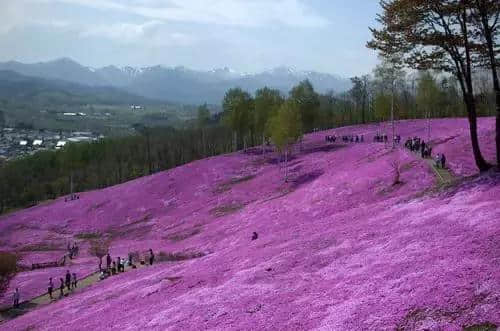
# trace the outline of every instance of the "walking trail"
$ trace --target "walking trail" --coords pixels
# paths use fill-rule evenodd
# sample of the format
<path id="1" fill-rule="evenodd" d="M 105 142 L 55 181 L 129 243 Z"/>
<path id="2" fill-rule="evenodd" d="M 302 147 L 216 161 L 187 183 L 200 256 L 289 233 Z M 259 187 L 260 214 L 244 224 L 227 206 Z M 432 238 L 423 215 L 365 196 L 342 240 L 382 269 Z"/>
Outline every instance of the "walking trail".
<path id="1" fill-rule="evenodd" d="M 0 311 L 0 324 L 25 314 L 38 308 L 57 301 L 62 300 L 67 297 L 78 293 L 92 285 L 100 281 L 99 276 L 101 272 L 95 272 L 83 278 L 78 280 L 78 288 L 68 291 L 66 287 L 65 288 L 63 298 L 59 298 L 60 288 L 55 285 L 53 293 L 53 299 L 51 299 L 48 293 L 36 297 L 26 301 L 21 302 L 18 308 L 11 307 L 1 310 Z M 148 265 L 136 264 L 137 268 L 136 270 Z M 131 267 L 126 267 L 124 272 L 135 270 Z M 116 277 L 122 273 L 118 273 L 117 275 L 109 277 Z"/>

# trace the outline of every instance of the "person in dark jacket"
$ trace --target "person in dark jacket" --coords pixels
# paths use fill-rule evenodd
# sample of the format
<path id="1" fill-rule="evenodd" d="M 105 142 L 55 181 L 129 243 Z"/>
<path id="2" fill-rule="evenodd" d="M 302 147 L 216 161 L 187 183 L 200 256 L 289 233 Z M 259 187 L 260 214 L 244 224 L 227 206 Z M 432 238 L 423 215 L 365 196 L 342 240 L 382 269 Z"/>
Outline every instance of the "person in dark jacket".
<path id="1" fill-rule="evenodd" d="M 52 278 L 49 278 L 48 290 L 48 294 L 49 294 L 51 301 L 53 298 L 53 294 L 52 296 L 54 285 L 53 287 L 53 283 Z"/>
<path id="2" fill-rule="evenodd" d="M 64 295 L 64 282 L 63 278 L 60 278 L 60 294 L 59 298 L 62 298 Z"/>
<path id="3" fill-rule="evenodd" d="M 152 249 L 149 250 L 150 254 L 149 261 L 150 265 L 153 265 L 155 256 Z"/>
<path id="4" fill-rule="evenodd" d="M 108 253 L 106 257 L 106 268 L 109 269 L 111 267 L 112 259 L 109 253 Z"/>
<path id="5" fill-rule="evenodd" d="M 65 282 L 66 286 L 68 289 L 68 291 L 71 290 L 71 274 L 68 269 L 65 277 Z"/>

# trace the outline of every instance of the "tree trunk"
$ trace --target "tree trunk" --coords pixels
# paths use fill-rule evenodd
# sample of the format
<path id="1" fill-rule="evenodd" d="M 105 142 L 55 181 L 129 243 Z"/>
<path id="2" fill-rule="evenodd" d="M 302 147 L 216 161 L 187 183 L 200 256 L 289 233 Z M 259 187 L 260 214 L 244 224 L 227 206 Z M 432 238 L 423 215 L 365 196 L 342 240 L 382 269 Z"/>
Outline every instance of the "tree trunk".
<path id="1" fill-rule="evenodd" d="M 493 84 L 494 89 L 496 96 L 496 153 L 497 163 L 500 168 L 500 84 L 498 75 L 497 70 L 497 62 L 495 54 L 495 44 L 492 28 L 489 21 L 488 11 L 484 4 L 477 2 L 479 8 L 479 12 L 481 19 L 482 28 L 487 45 L 488 51 L 488 55 L 491 67 Z"/>
<path id="2" fill-rule="evenodd" d="M 488 170 L 492 167 L 485 160 L 482 155 L 478 139 L 477 130 L 477 118 L 475 102 L 473 100 L 469 100 L 466 104 L 467 108 L 469 123 L 471 139 L 473 153 L 477 167 L 478 167 L 481 173 Z"/>

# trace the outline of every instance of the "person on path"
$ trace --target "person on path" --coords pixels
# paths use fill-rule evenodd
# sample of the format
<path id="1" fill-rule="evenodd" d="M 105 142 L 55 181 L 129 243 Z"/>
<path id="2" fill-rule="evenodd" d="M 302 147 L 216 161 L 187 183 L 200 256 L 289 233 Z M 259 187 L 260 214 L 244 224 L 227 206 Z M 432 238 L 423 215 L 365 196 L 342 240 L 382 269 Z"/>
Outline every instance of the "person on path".
<path id="1" fill-rule="evenodd" d="M 60 278 L 60 294 L 59 298 L 62 298 L 64 295 L 64 282 L 63 278 Z"/>
<path id="2" fill-rule="evenodd" d="M 71 291 L 71 274 L 68 269 L 65 277 L 66 288 L 67 286 L 69 292 L 70 289 Z"/>
<path id="3" fill-rule="evenodd" d="M 72 276 L 72 286 L 75 290 L 77 287 L 77 280 L 76 273 L 73 273 Z"/>
<path id="4" fill-rule="evenodd" d="M 52 278 L 49 278 L 48 290 L 48 294 L 49 294 L 51 301 L 53 298 L 53 294 L 52 296 L 54 285 L 53 287 L 53 283 Z"/>
<path id="5" fill-rule="evenodd" d="M 15 308 L 19 308 L 19 304 L 20 298 L 19 288 L 16 288 L 14 293 L 13 296 L 13 307 Z"/>
<path id="6" fill-rule="evenodd" d="M 151 249 L 149 249 L 150 254 L 149 261 L 150 265 L 153 265 L 155 256 L 154 255 L 153 250 Z"/>

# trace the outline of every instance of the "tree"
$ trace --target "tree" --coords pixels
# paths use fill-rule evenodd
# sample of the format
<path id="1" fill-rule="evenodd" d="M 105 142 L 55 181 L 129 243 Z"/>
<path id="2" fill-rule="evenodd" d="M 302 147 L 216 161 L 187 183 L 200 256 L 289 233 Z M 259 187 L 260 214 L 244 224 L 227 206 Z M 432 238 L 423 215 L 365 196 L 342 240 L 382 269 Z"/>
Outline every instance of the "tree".
<path id="1" fill-rule="evenodd" d="M 395 148 L 395 101 L 396 85 L 405 78 L 405 74 L 401 67 L 400 57 L 398 52 L 394 50 L 391 50 L 383 55 L 381 64 L 376 67 L 374 71 L 375 78 L 379 85 L 381 90 L 385 95 L 389 90 L 390 94 L 390 114 L 392 130 L 392 147 Z"/>
<path id="2" fill-rule="evenodd" d="M 350 92 L 354 99 L 356 103 L 356 107 L 361 109 L 361 120 L 362 124 L 366 124 L 366 117 L 365 115 L 368 96 L 369 80 L 369 76 L 365 75 L 361 77 L 354 76 L 356 77 L 351 78 L 351 83 L 352 81 L 353 86 L 350 91 Z"/>
<path id="3" fill-rule="evenodd" d="M 382 29 L 370 29 L 374 39 L 368 42 L 367 46 L 380 52 L 381 56 L 401 53 L 406 64 L 415 69 L 432 69 L 449 72 L 455 75 L 460 84 L 468 115 L 472 147 L 476 164 L 480 171 L 486 171 L 491 167 L 484 159 L 480 149 L 477 132 L 477 115 L 473 81 L 472 83 L 474 40 L 469 22 L 471 18 L 463 0 L 381 0 L 380 2 L 383 12 L 377 19 L 382 24 Z"/>
<path id="4" fill-rule="evenodd" d="M 427 140 L 430 141 L 430 122 L 431 114 L 436 114 L 439 107 L 440 91 L 437 85 L 436 81 L 430 72 L 426 71 L 420 73 L 419 77 L 419 81 L 417 89 L 417 96 L 416 98 L 419 109 L 423 109 L 428 120 L 428 133 Z"/>
<path id="5" fill-rule="evenodd" d="M 249 93 L 239 88 L 231 88 L 225 95 L 223 102 L 224 121 L 232 130 L 235 136 L 234 139 L 234 143 L 237 150 L 244 146 L 245 140 L 245 135 L 253 129 L 252 117 L 253 113 L 252 111 L 254 107 L 253 100 Z"/>
<path id="6" fill-rule="evenodd" d="M 471 12 L 472 20 L 476 28 L 476 34 L 483 43 L 479 47 L 480 56 L 483 56 L 490 67 L 492 76 L 493 86 L 495 92 L 496 114 L 496 150 L 497 162 L 500 166 L 500 81 L 498 76 L 498 72 L 500 60 L 497 58 L 500 53 L 498 40 L 500 39 L 500 2 L 497 0 L 470 0 L 469 4 Z"/>
<path id="7" fill-rule="evenodd" d="M 299 108 L 302 121 L 302 126 L 305 132 L 310 132 L 313 130 L 316 123 L 318 112 L 320 105 L 319 97 L 309 80 L 305 80 L 301 82 L 290 91 L 290 98 L 297 104 Z"/>
<path id="8" fill-rule="evenodd" d="M 264 147 L 266 128 L 268 122 L 278 111 L 280 107 L 283 103 L 284 99 L 279 90 L 269 88 L 265 87 L 256 91 L 255 98 L 255 118 L 254 116 L 255 123 L 255 127 L 256 133 L 262 136 L 262 144 Z"/>
<path id="9" fill-rule="evenodd" d="M 302 137 L 302 125 L 300 107 L 294 100 L 287 100 L 280 108 L 276 115 L 272 119 L 270 122 L 270 133 L 271 139 L 279 151 L 284 154 L 285 160 L 285 181 L 288 181 L 288 169 L 287 167 L 291 146 L 295 143 Z"/>
<path id="10" fill-rule="evenodd" d="M 90 242 L 89 250 L 89 254 L 98 258 L 99 260 L 99 267 L 103 266 L 102 265 L 102 258 L 108 254 L 110 245 L 110 240 L 103 238 L 98 238 L 100 239 L 95 239 Z"/>
<path id="11" fill-rule="evenodd" d="M 198 107 L 197 112 L 197 124 L 198 128 L 203 128 L 209 124 L 211 116 L 210 111 L 206 103 Z"/>

